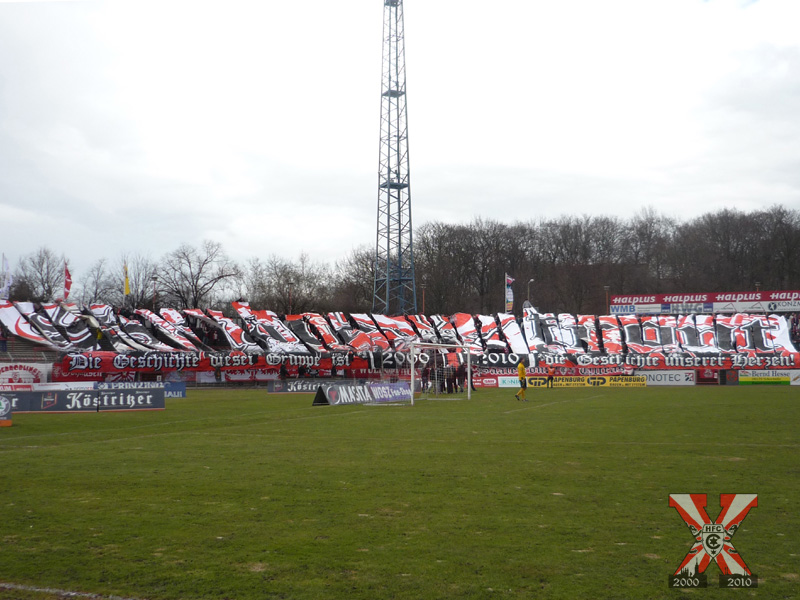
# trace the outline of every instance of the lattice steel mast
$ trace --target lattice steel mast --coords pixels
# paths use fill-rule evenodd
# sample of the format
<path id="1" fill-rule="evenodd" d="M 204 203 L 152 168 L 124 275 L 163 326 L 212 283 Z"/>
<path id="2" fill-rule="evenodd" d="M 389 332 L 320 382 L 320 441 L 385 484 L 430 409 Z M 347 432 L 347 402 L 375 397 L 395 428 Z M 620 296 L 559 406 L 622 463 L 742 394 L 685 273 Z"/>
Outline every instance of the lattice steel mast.
<path id="1" fill-rule="evenodd" d="M 410 186 L 406 100 L 406 85 L 403 10 L 402 0 L 384 0 L 383 46 L 379 183 L 373 312 L 383 314 L 402 314 L 415 313 L 417 309 L 414 267 L 410 193 Z"/>

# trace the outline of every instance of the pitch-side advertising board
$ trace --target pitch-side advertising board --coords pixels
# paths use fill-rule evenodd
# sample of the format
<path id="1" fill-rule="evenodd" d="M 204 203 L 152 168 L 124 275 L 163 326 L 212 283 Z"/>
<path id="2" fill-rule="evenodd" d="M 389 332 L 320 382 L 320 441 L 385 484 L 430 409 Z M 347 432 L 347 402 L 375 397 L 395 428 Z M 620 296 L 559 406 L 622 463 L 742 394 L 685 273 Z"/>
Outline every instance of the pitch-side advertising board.
<path id="1" fill-rule="evenodd" d="M 739 372 L 739 385 L 800 385 L 800 370 L 743 370 Z"/>
<path id="2" fill-rule="evenodd" d="M 693 370 L 677 370 L 649 371 L 643 370 L 638 373 L 644 376 L 648 387 L 653 386 L 693 386 L 696 382 L 696 372 Z"/>
<path id="3" fill-rule="evenodd" d="M 165 406 L 165 390 L 163 385 L 155 387 L 115 388 L 83 390 L 45 391 L 2 391 L 0 395 L 10 403 L 14 413 L 33 412 L 43 412 L 60 413 L 144 410 L 163 410 Z"/>

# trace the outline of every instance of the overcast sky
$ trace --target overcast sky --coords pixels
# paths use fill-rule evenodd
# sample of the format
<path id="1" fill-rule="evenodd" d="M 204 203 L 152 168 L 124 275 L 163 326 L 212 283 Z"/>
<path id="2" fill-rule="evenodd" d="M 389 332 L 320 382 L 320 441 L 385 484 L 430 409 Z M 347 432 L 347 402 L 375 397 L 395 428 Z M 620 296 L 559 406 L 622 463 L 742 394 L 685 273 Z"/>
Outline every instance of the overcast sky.
<path id="1" fill-rule="evenodd" d="M 330 263 L 359 245 L 375 245 L 383 6 L 381 0 L 138 1 L 0 2 L 0 248 L 12 264 L 43 245 L 67 257 L 78 280 L 101 255 L 114 263 L 123 252 L 157 259 L 185 242 L 218 241 L 236 261 L 276 254 L 295 260 L 301 252 Z M 478 216 L 508 222 L 555 217 L 563 214 L 630 215 L 647 206 L 684 220 L 729 206 L 746 211 L 777 204 L 800 210 L 800 3 L 796 0 L 499 0 L 406 0 L 404 4 L 413 226 L 430 221 L 468 222 Z"/>

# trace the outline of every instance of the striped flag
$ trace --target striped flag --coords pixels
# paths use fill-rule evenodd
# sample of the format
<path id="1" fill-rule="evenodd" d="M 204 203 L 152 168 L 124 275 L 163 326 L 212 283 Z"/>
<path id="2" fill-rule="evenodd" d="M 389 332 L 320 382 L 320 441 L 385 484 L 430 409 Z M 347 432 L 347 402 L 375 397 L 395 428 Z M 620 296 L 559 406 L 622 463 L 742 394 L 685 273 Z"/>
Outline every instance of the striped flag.
<path id="1" fill-rule="evenodd" d="M 66 302 L 69 295 L 71 289 L 72 283 L 72 279 L 66 261 L 64 267 L 65 272 L 64 287 L 64 295 L 63 297 Z"/>
<path id="2" fill-rule="evenodd" d="M 2 258 L 2 271 L 0 279 L 3 283 L 0 289 L 0 299 L 8 299 L 10 294 L 10 288 L 13 282 L 13 276 L 12 276 L 7 257 L 3 253 Z"/>
<path id="3" fill-rule="evenodd" d="M 513 310 L 513 292 L 511 284 L 516 280 L 507 274 L 509 273 L 505 273 L 505 312 L 510 314 Z"/>

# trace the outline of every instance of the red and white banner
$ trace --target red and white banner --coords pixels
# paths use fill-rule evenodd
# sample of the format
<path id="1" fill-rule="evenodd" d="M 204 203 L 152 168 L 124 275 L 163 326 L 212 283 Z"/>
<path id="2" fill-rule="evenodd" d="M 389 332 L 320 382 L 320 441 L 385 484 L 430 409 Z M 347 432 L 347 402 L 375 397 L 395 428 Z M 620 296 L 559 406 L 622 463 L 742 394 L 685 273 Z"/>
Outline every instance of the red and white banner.
<path id="1" fill-rule="evenodd" d="M 364 332 L 369 338 L 371 343 L 373 344 L 373 348 L 377 348 L 383 350 L 389 350 L 390 346 L 389 341 L 384 334 L 379 330 L 377 326 L 369 315 L 364 313 L 350 315 L 353 320 L 360 331 Z"/>
<path id="2" fill-rule="evenodd" d="M 91 318 L 81 313 L 75 304 L 62 302 L 41 305 L 53 325 L 65 334 L 71 345 L 73 350 L 91 351 L 100 349 L 100 345 L 96 335 L 90 329 L 86 323 Z"/>
<path id="3" fill-rule="evenodd" d="M 487 351 L 506 352 L 508 347 L 504 340 L 501 339 L 498 326 L 493 316 L 489 315 L 476 315 L 477 322 L 480 326 L 480 336 Z"/>
<path id="4" fill-rule="evenodd" d="M 391 342 L 394 349 L 398 351 L 407 351 L 411 342 L 421 341 L 411 325 L 406 320 L 393 318 L 377 314 L 372 314 L 373 319 L 383 333 Z"/>
<path id="5" fill-rule="evenodd" d="M 33 328 L 39 332 L 46 340 L 48 345 L 61 351 L 66 351 L 72 348 L 71 342 L 62 336 L 62 335 L 54 326 L 46 312 L 36 312 L 34 303 L 30 302 L 13 302 L 17 309 L 27 320 Z"/>
<path id="6" fill-rule="evenodd" d="M 0 300 L 0 321 L 11 334 L 34 343 L 50 346 L 50 342 L 36 329 L 30 323 L 18 310 L 13 303 L 5 300 Z"/>
<path id="7" fill-rule="evenodd" d="M 164 336 L 173 342 L 176 346 L 188 351 L 196 351 L 199 349 L 188 339 L 171 323 L 163 319 L 158 315 L 146 309 L 136 309 L 134 312 L 147 320 L 156 329 Z"/>
<path id="8" fill-rule="evenodd" d="M 357 352 L 367 352 L 372 350 L 372 345 L 369 336 L 365 333 L 353 327 L 344 312 L 327 313 L 327 317 L 337 335 L 353 350 Z"/>
<path id="9" fill-rule="evenodd" d="M 237 351 L 246 352 L 260 352 L 261 348 L 248 334 L 231 319 L 227 317 L 220 311 L 208 309 L 207 314 L 217 323 L 232 349 Z M 197 314 L 192 311 L 202 312 L 198 309 L 183 311 L 187 314 Z"/>
<path id="10" fill-rule="evenodd" d="M 503 336 L 506 340 L 511 351 L 518 354 L 527 354 L 529 350 L 521 329 L 513 315 L 508 313 L 498 313 L 497 316 Z"/>
<path id="11" fill-rule="evenodd" d="M 295 353 L 308 354 L 309 350 L 291 330 L 279 320 L 276 313 L 264 310 L 252 310 L 247 302 L 241 301 L 236 301 L 231 304 L 242 319 L 244 327 L 253 339 L 269 352 Z"/>
<path id="12" fill-rule="evenodd" d="M 479 335 L 475 325 L 475 319 L 473 315 L 466 313 L 455 313 L 450 318 L 450 320 L 464 344 L 472 352 L 483 353 L 483 346 L 479 338 Z"/>
<path id="13" fill-rule="evenodd" d="M 341 343 L 325 318 L 321 314 L 315 313 L 303 313 L 303 318 L 310 327 L 312 332 L 323 342 L 327 350 L 339 352 L 349 352 L 350 348 Z"/>
<path id="14" fill-rule="evenodd" d="M 30 385 L 48 382 L 53 368 L 52 364 L 42 363 L 12 363 L 0 363 L 0 385 Z"/>
<path id="15" fill-rule="evenodd" d="M 225 352 L 185 352 L 177 350 L 173 352 L 139 352 L 124 354 L 109 352 L 93 352 L 65 354 L 52 367 L 52 381 L 70 381 L 83 380 L 104 381 L 111 375 L 125 373 L 150 373 L 165 374 L 173 372 L 210 372 L 213 379 L 218 372 L 222 375 L 239 371 L 251 373 L 240 375 L 246 380 L 265 380 L 277 377 L 283 372 L 284 376 L 296 376 L 303 373 L 312 376 L 329 376 L 335 366 L 340 372 L 374 368 L 382 363 L 382 358 L 357 356 L 327 355 L 247 354 L 239 351 Z M 49 369 L 51 365 L 37 365 Z"/>

